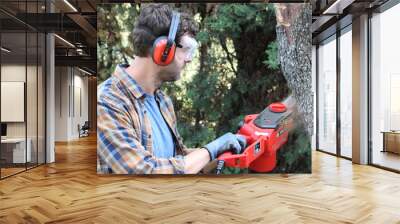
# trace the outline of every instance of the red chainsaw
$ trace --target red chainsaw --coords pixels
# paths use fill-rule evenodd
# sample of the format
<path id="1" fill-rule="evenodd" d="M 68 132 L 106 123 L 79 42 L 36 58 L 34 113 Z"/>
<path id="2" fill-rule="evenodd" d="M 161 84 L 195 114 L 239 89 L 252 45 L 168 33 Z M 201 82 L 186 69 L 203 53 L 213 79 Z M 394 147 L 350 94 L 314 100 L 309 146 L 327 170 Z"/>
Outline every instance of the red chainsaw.
<path id="1" fill-rule="evenodd" d="M 280 102 L 278 103 L 272 103 L 259 114 L 253 114 L 245 116 L 244 120 L 240 122 L 237 134 L 243 135 L 246 139 L 247 145 L 243 151 L 239 154 L 234 154 L 231 152 L 226 152 L 220 155 L 218 158 L 216 173 L 220 174 L 224 166 L 244 169 L 247 168 L 255 172 L 268 172 L 274 169 L 276 165 L 276 153 L 288 140 L 288 135 L 293 126 L 292 112 L 288 110 L 285 104 Z"/>

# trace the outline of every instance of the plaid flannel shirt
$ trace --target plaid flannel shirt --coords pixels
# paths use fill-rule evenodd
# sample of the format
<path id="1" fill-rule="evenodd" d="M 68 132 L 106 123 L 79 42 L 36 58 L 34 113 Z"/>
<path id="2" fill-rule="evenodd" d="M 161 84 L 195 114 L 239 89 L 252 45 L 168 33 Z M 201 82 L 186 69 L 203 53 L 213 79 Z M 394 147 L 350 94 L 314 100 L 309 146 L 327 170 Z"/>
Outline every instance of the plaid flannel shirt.
<path id="1" fill-rule="evenodd" d="M 98 121 L 97 168 L 97 172 L 101 174 L 109 173 L 122 174 L 184 174 L 184 156 L 197 149 L 185 147 L 177 130 L 176 117 L 171 99 L 160 90 L 154 92 L 162 114 L 171 131 L 173 137 L 175 148 L 175 156 L 171 158 L 156 158 L 153 153 L 151 131 L 151 123 L 144 107 L 144 91 L 136 82 L 125 70 L 123 66 L 117 66 L 113 75 L 98 87 L 98 101 L 97 105 Z"/>

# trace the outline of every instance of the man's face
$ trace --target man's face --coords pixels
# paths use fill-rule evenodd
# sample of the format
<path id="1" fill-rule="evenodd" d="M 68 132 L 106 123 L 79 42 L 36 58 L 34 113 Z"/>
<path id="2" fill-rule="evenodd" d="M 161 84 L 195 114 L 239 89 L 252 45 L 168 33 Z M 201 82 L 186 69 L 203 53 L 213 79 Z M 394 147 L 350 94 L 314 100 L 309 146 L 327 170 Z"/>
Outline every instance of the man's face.
<path id="1" fill-rule="evenodd" d="M 171 64 L 162 68 L 159 74 L 160 75 L 160 79 L 164 82 L 173 81 L 180 79 L 180 74 L 185 67 L 186 64 L 192 61 L 198 45 L 195 39 L 189 35 L 183 35 L 181 39 L 180 43 L 177 43 L 177 49 L 176 47 L 175 57 Z"/>

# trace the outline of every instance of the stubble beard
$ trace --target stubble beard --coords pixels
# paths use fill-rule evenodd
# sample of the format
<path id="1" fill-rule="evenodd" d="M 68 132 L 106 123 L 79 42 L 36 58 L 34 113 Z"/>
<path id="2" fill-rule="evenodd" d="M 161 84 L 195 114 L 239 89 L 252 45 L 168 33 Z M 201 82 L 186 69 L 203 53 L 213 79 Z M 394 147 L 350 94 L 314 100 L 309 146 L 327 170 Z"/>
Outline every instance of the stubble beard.
<path id="1" fill-rule="evenodd" d="M 180 79 L 180 75 L 181 71 L 161 71 L 158 76 L 159 76 L 159 78 L 162 83 L 165 82 L 172 82 L 176 81 Z"/>

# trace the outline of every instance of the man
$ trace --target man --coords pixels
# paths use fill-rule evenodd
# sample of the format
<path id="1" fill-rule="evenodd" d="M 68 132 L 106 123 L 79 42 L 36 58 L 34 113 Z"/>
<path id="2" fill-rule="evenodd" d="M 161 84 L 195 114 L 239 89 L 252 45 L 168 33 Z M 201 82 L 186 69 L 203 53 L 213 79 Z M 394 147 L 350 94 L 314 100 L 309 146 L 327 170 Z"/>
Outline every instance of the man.
<path id="1" fill-rule="evenodd" d="M 159 89 L 163 82 L 177 81 L 186 64 L 190 62 L 197 47 L 197 43 L 194 37 L 197 31 L 193 21 L 186 15 L 181 15 L 171 9 L 168 5 L 158 4 L 142 4 L 141 11 L 138 17 L 132 34 L 133 40 L 134 59 L 128 67 L 118 66 L 112 76 L 98 87 L 98 173 L 135 174 L 196 174 L 208 163 L 213 160 L 220 154 L 229 150 L 239 153 L 241 149 L 246 144 L 243 136 L 228 133 L 201 148 L 186 148 L 183 143 L 178 133 L 175 113 L 171 99 Z"/>

